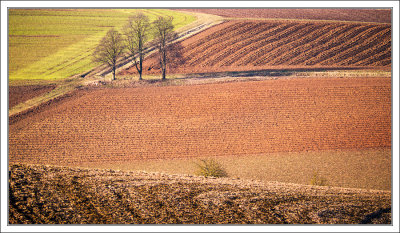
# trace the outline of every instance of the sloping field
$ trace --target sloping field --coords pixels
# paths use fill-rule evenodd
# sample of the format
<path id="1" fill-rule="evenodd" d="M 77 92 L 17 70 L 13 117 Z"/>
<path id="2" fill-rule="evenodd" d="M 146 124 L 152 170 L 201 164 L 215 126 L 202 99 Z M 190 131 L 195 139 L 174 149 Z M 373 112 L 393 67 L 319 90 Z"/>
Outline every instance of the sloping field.
<path id="1" fill-rule="evenodd" d="M 83 162 L 129 161 L 139 159 L 183 157 L 220 156 L 224 155 L 233 156 L 277 152 L 304 151 L 387 147 L 391 147 L 391 78 L 304 78 L 302 79 L 284 79 L 201 85 L 129 88 L 110 88 L 80 91 L 69 97 L 40 109 L 38 113 L 10 119 L 9 134 L 9 162 L 18 162 L 54 164 L 75 164 Z"/>
<path id="2" fill-rule="evenodd" d="M 217 15 L 226 17 L 241 18 L 265 18 L 288 19 L 300 19 L 323 20 L 355 21 L 368 22 L 391 23 L 391 9 L 290 9 L 285 9 L 179 9 L 185 11 L 198 12 Z"/>
<path id="3" fill-rule="evenodd" d="M 287 21 L 262 21 L 232 20 L 225 23 L 215 26 L 177 44 L 171 55 L 170 67 L 166 72 L 173 73 L 196 73 L 279 69 L 391 69 L 391 24 L 383 24 L 336 23 Z M 158 54 L 154 54 L 145 63 L 145 74 L 160 74 Z M 136 73 L 136 68 L 132 67 L 121 74 Z"/>
<path id="4" fill-rule="evenodd" d="M 175 11 L 163 9 L 8 9 L 9 23 L 9 77 L 10 81 L 19 80 L 35 80 L 39 79 L 50 80 L 62 79 L 88 71 L 96 66 L 92 59 L 92 53 L 99 42 L 109 29 L 114 27 L 120 31 L 124 24 L 126 24 L 129 17 L 140 11 L 149 16 L 150 20 L 154 20 L 161 15 L 174 16 L 173 24 L 177 28 L 181 27 L 195 20 L 194 16 Z"/>
<path id="5" fill-rule="evenodd" d="M 53 85 L 31 85 L 27 86 L 10 86 L 9 89 L 9 109 L 25 101 L 41 95 L 50 91 L 54 89 L 56 87 Z"/>
<path id="6" fill-rule="evenodd" d="M 128 172 L 43 166 L 31 166 L 14 164 L 9 167 L 9 224 L 16 224 L 133 224 L 229 224 L 233 223 L 246 224 L 391 224 L 391 196 L 389 191 L 370 191 L 358 189 L 346 189 L 288 184 L 273 182 L 267 184 L 229 179 L 211 179 L 189 176 L 174 176 L 158 173 Z"/>

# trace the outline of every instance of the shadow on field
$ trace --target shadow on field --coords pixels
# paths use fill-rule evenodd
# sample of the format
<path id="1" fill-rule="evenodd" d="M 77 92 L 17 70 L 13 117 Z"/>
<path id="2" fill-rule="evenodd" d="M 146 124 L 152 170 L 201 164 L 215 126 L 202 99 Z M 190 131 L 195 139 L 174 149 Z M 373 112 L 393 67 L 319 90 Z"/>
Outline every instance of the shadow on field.
<path id="1" fill-rule="evenodd" d="M 361 69 L 356 67 L 343 68 L 331 67 L 333 68 L 326 67 L 322 68 L 307 68 L 285 69 L 267 69 L 261 70 L 243 71 L 219 72 L 205 73 L 201 73 L 185 74 L 185 77 L 180 79 L 195 78 L 221 78 L 229 76 L 230 77 L 245 77 L 262 76 L 279 77 L 290 76 L 298 72 L 323 72 L 337 70 L 335 71 L 357 70 Z"/>
<path id="2" fill-rule="evenodd" d="M 364 219 L 361 222 L 361 224 L 370 224 L 372 223 L 374 219 L 378 219 L 382 217 L 382 215 L 391 213 L 391 208 L 387 208 L 383 209 L 382 208 L 370 214 L 366 215 Z"/>

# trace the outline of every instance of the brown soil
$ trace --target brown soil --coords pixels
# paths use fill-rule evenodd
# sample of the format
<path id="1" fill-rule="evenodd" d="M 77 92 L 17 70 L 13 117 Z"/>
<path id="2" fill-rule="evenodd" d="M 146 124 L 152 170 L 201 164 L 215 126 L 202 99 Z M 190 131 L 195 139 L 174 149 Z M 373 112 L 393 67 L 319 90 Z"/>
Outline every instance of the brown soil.
<path id="1" fill-rule="evenodd" d="M 46 93 L 49 92 L 55 88 L 55 85 L 33 85 L 29 86 L 9 86 L 9 107 L 10 109 L 15 106 L 28 100 Z"/>
<path id="2" fill-rule="evenodd" d="M 391 21 L 391 10 L 387 9 L 179 9 L 185 11 L 198 12 L 202 13 L 213 14 L 226 17 L 243 18 L 266 18 L 289 19 L 300 19 L 323 20 L 330 20 L 353 21 L 369 22 L 390 23 Z"/>
<path id="3" fill-rule="evenodd" d="M 16 224 L 391 224 L 391 193 L 387 191 L 374 191 L 288 184 L 273 182 L 265 184 L 224 178 L 216 179 L 191 176 L 173 176 L 160 173 L 128 172 L 109 170 L 85 169 L 47 166 L 32 166 L 13 164 L 9 167 L 9 224 Z"/>
<path id="4" fill-rule="evenodd" d="M 291 69 L 289 70 L 308 69 L 320 70 L 329 69 L 382 69 L 391 70 L 391 26 L 387 24 L 331 23 L 322 22 L 266 21 L 231 20 L 208 29 L 178 43 L 174 44 L 170 54 L 167 73 L 205 73 L 235 71 Z M 144 74 L 161 74 L 157 52 L 146 60 L 144 66 Z M 137 74 L 136 67 L 132 67 L 121 72 L 122 75 Z"/>
<path id="5" fill-rule="evenodd" d="M 391 147 L 391 78 L 303 78 L 185 86 L 148 87 L 128 88 L 110 88 L 80 91 L 73 95 L 41 109 L 37 114 L 29 114 L 10 123 L 9 130 L 9 162 L 18 162 L 56 164 L 76 164 L 82 162 L 128 161 L 138 159 L 209 156 L 235 156 L 275 152 L 306 151 L 387 147 Z"/>

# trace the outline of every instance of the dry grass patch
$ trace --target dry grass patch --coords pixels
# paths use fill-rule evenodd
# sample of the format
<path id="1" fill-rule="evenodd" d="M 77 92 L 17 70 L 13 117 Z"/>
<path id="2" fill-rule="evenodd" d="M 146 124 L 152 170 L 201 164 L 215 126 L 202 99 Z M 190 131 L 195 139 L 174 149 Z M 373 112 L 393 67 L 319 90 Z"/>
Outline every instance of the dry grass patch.
<path id="1" fill-rule="evenodd" d="M 264 182 L 276 181 L 288 183 L 293 183 L 309 185 L 315 171 L 318 171 L 318 176 L 322 177 L 327 180 L 329 186 L 383 190 L 391 190 L 391 152 L 390 148 L 384 148 L 380 149 L 348 150 L 310 152 L 277 153 L 258 155 L 236 156 L 206 157 L 200 158 L 185 158 L 146 160 L 140 160 L 128 162 L 84 163 L 79 163 L 75 166 L 94 168 L 111 169 L 115 169 L 128 171 L 141 170 L 152 172 L 162 172 L 170 174 L 188 174 L 195 175 L 198 169 L 196 163 L 201 159 L 211 159 L 222 165 L 229 177 L 242 179 L 257 180 Z"/>

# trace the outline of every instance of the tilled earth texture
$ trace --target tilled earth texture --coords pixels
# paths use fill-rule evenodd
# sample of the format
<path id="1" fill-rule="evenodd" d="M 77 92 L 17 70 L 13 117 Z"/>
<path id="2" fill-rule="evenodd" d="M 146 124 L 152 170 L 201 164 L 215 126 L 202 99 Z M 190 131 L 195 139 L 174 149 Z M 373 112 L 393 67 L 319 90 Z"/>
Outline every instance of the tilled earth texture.
<path id="1" fill-rule="evenodd" d="M 294 19 L 325 20 L 351 21 L 368 22 L 391 23 L 391 9 L 180 9 L 186 11 L 198 12 L 217 15 L 225 17 L 242 18 L 264 18 L 287 19 Z"/>
<path id="2" fill-rule="evenodd" d="M 334 69 L 382 69 L 391 70 L 391 24 L 330 22 L 259 20 L 232 20 L 213 27 L 173 45 L 169 53 L 169 64 L 168 73 L 199 73 L 237 71 L 297 69 L 319 70 Z M 159 56 L 156 52 L 145 61 L 144 74 L 160 74 Z M 136 68 L 132 67 L 121 72 L 122 75 L 137 74 Z"/>
<path id="3" fill-rule="evenodd" d="M 9 109 L 19 104 L 35 97 L 39 96 L 52 90 L 55 88 L 55 85 L 32 85 L 28 86 L 10 86 L 9 89 Z"/>
<path id="4" fill-rule="evenodd" d="M 46 164 L 75 164 L 83 162 L 127 161 L 141 159 L 160 159 L 178 157 L 233 156 L 280 152 L 312 151 L 338 149 L 359 149 L 391 147 L 391 78 L 296 78 L 271 80 L 180 86 L 121 88 L 105 88 L 82 90 L 30 113 L 10 118 L 9 133 L 9 161 Z"/>
<path id="5" fill-rule="evenodd" d="M 159 173 L 127 172 L 108 170 L 90 170 L 86 169 L 10 164 L 9 191 L 9 224 L 29 224 L 33 223 L 54 224 L 216 224 L 229 224 L 233 223 L 244 224 L 362 224 L 391 224 L 391 197 L 389 191 L 370 191 L 358 189 L 347 189 L 289 184 L 273 182 L 265 184 L 222 178 L 217 179 L 189 176 L 172 176 Z"/>

